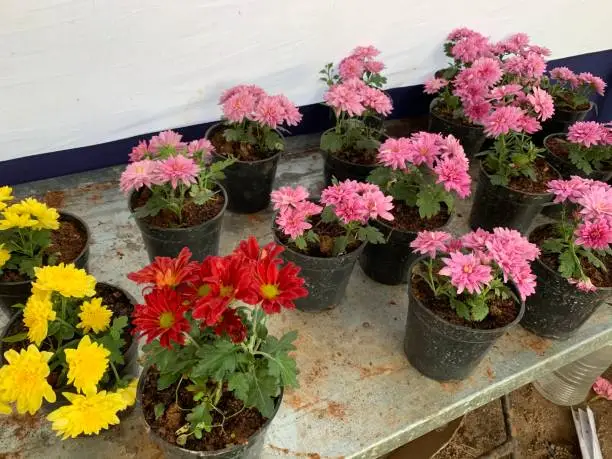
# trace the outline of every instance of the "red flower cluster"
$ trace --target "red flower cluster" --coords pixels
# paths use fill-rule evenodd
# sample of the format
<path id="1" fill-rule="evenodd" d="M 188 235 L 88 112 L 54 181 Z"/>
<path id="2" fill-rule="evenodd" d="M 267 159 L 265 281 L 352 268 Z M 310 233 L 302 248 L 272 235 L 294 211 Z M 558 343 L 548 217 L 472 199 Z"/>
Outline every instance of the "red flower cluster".
<path id="1" fill-rule="evenodd" d="M 284 248 L 272 243 L 261 248 L 253 236 L 246 241 L 242 241 L 233 253 L 225 257 L 209 256 L 201 263 L 190 261 L 191 252 L 184 247 L 176 259 L 160 257 L 140 271 L 128 274 L 128 278 L 138 283 L 147 285 L 144 304 L 136 305 L 133 315 L 134 332 L 147 338 L 147 343 L 158 337 L 162 346 L 170 348 L 172 343 L 185 344 L 185 335 L 194 324 L 202 328 L 211 327 L 216 335 L 228 335 L 232 341 L 237 343 L 246 340 L 247 328 L 239 312 L 230 306 L 237 301 L 253 306 L 260 305 L 267 314 L 279 313 L 282 308 L 291 309 L 295 307 L 294 300 L 306 296 L 308 292 L 304 287 L 304 280 L 298 276 L 300 269 L 292 263 L 284 264 L 278 256 Z"/>

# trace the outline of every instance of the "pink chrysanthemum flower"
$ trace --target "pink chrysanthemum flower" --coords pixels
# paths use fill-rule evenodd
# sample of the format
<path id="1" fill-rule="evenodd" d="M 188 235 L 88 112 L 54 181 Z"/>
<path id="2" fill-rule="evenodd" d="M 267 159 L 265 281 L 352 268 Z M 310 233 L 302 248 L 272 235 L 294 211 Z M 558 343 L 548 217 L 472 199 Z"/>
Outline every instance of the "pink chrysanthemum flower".
<path id="1" fill-rule="evenodd" d="M 355 194 L 356 195 L 349 195 L 342 197 L 344 198 L 334 205 L 334 212 L 343 224 L 349 224 L 352 222 L 358 222 L 362 224 L 367 223 L 369 216 L 369 212 L 363 200 L 360 196 Z"/>
<path id="2" fill-rule="evenodd" d="M 324 95 L 325 102 L 334 110 L 337 116 L 344 111 L 350 116 L 360 116 L 365 111 L 365 107 L 362 104 L 362 99 L 361 95 L 345 83 L 331 86 Z"/>
<path id="3" fill-rule="evenodd" d="M 479 34 L 475 34 L 467 37 L 456 43 L 451 49 L 451 55 L 456 59 L 464 63 L 471 63 L 482 57 L 487 57 L 492 55 L 492 51 L 491 46 L 487 38 Z"/>
<path id="4" fill-rule="evenodd" d="M 180 155 L 176 155 L 160 162 L 156 172 L 156 177 L 160 183 L 170 183 L 174 190 L 180 183 L 184 185 L 188 186 L 196 182 L 200 169 L 193 159 Z"/>
<path id="5" fill-rule="evenodd" d="M 427 79 L 424 85 L 424 92 L 427 94 L 436 94 L 439 90 L 448 85 L 449 81 L 443 78 L 434 78 Z"/>
<path id="6" fill-rule="evenodd" d="M 479 228 L 475 230 L 460 237 L 464 247 L 472 249 L 476 251 L 482 251 L 486 250 L 486 244 L 488 240 L 492 237 L 492 234 L 482 229 L 483 228 Z"/>
<path id="7" fill-rule="evenodd" d="M 282 95 L 278 95 L 272 96 L 283 109 L 283 116 L 285 123 L 289 126 L 297 126 L 302 119 L 302 115 L 299 110 L 286 96 L 281 94 Z"/>
<path id="8" fill-rule="evenodd" d="M 519 293 L 519 297 L 524 301 L 535 292 L 537 284 L 537 277 L 532 273 L 528 264 L 521 263 L 515 267 L 512 273 L 512 279 L 516 286 Z"/>
<path id="9" fill-rule="evenodd" d="M 448 34 L 447 39 L 449 41 L 455 41 L 467 38 L 474 36 L 482 36 L 481 34 L 473 30 L 466 27 L 462 27 L 454 29 Z"/>
<path id="10" fill-rule="evenodd" d="M 420 231 L 414 240 L 410 243 L 410 247 L 414 249 L 418 253 L 424 255 L 426 254 L 433 258 L 435 257 L 437 252 L 447 252 L 447 244 L 452 238 L 451 234 L 443 231 Z"/>
<path id="11" fill-rule="evenodd" d="M 129 156 L 129 162 L 135 162 L 140 161 L 146 158 L 150 153 L 148 146 L 147 141 L 141 140 L 138 145 L 133 148 Z"/>
<path id="12" fill-rule="evenodd" d="M 502 77 L 502 70 L 498 59 L 483 57 L 478 59 L 473 63 L 471 68 L 472 70 L 483 84 L 489 86 L 496 84 Z"/>
<path id="13" fill-rule="evenodd" d="M 474 254 L 464 254 L 459 252 L 450 253 L 450 258 L 441 258 L 445 265 L 439 272 L 439 274 L 449 277 L 453 286 L 457 287 L 457 293 L 459 294 L 466 290 L 470 293 L 481 293 L 482 287 L 492 280 L 491 267 L 483 264 Z"/>
<path id="14" fill-rule="evenodd" d="M 380 73 L 385 68 L 385 64 L 383 62 L 374 60 L 369 60 L 364 63 L 365 69 L 367 71 L 374 74 Z"/>
<path id="15" fill-rule="evenodd" d="M 577 77 L 579 81 L 592 87 L 595 91 L 595 92 L 601 96 L 604 96 L 605 92 L 606 83 L 600 78 L 588 72 L 583 72 L 579 74 L 578 73 Z"/>
<path id="16" fill-rule="evenodd" d="M 533 107 L 535 112 L 539 115 L 540 120 L 544 121 L 552 117 L 554 113 L 554 104 L 552 96 L 544 90 L 538 87 L 534 87 L 532 94 L 527 95 L 527 98 Z"/>
<path id="17" fill-rule="evenodd" d="M 573 176 L 568 180 L 553 180 L 548 182 L 548 191 L 555 195 L 554 203 L 561 203 L 567 200 L 575 203 L 589 190 L 593 181 L 588 179 L 584 179 L 578 176 Z"/>
<path id="18" fill-rule="evenodd" d="M 589 249 L 605 249 L 612 241 L 612 228 L 606 220 L 602 219 L 600 219 L 593 221 L 587 221 L 580 224 L 575 231 L 576 238 L 575 243 Z"/>
<path id="19" fill-rule="evenodd" d="M 574 83 L 577 83 L 578 79 L 577 75 L 567 67 L 557 67 L 550 70 L 550 75 L 553 79 L 562 81 L 566 81 Z"/>
<path id="20" fill-rule="evenodd" d="M 358 46 L 353 50 L 352 55 L 364 59 L 373 58 L 379 55 L 380 51 L 375 47 L 371 45 L 366 46 Z"/>
<path id="21" fill-rule="evenodd" d="M 528 134 L 532 134 L 542 129 L 541 123 L 535 118 L 526 114 L 521 118 L 519 119 L 518 124 L 518 130 Z"/>
<path id="22" fill-rule="evenodd" d="M 479 123 L 483 121 L 488 115 L 491 111 L 492 107 L 491 103 L 483 99 L 475 101 L 468 102 L 464 102 L 464 113 L 469 120 L 474 123 Z"/>
<path id="23" fill-rule="evenodd" d="M 438 177 L 437 177 L 436 183 L 442 183 L 446 191 L 456 191 L 461 198 L 465 198 L 469 196 L 471 192 L 471 178 L 466 168 L 458 161 L 451 159 L 445 159 L 437 162 L 434 170 Z"/>
<path id="24" fill-rule="evenodd" d="M 362 104 L 367 107 L 381 115 L 386 116 L 390 114 L 392 110 L 392 103 L 390 98 L 382 91 L 375 88 L 367 87 L 361 92 L 362 100 Z"/>
<path id="25" fill-rule="evenodd" d="M 306 213 L 302 212 L 298 209 L 292 207 L 288 207 L 279 212 L 276 219 L 276 223 L 285 235 L 286 235 L 293 239 L 303 235 L 306 230 L 312 228 L 312 224 L 307 221 L 308 216 Z"/>
<path id="26" fill-rule="evenodd" d="M 255 107 L 252 119 L 260 123 L 260 124 L 268 126 L 274 129 L 284 121 L 284 115 L 285 111 L 284 107 L 277 98 L 276 98 L 267 95 L 260 98 Z"/>
<path id="27" fill-rule="evenodd" d="M 579 279 L 575 279 L 571 278 L 567 280 L 570 284 L 575 285 L 580 290 L 586 293 L 592 292 L 597 290 L 597 288 L 592 282 L 589 278 Z"/>
<path id="28" fill-rule="evenodd" d="M 392 202 L 393 198 L 390 196 L 385 196 L 379 188 L 375 190 L 371 190 L 365 191 L 362 195 L 362 197 L 370 219 L 375 219 L 379 218 L 390 221 L 394 220 L 394 216 L 390 212 L 394 207 Z"/>
<path id="29" fill-rule="evenodd" d="M 347 80 L 353 78 L 362 78 L 364 73 L 365 69 L 364 63 L 362 59 L 358 57 L 349 56 L 341 60 L 338 66 L 338 71 L 340 76 L 343 80 Z"/>
<path id="30" fill-rule="evenodd" d="M 171 130 L 167 130 L 159 133 L 158 135 L 152 137 L 149 143 L 149 151 L 154 154 L 165 148 L 171 148 L 176 151 L 183 150 L 186 145 L 182 140 L 182 135 L 178 133 Z"/>
<path id="31" fill-rule="evenodd" d="M 522 89 L 522 86 L 517 84 L 507 84 L 509 85 L 498 86 L 492 89 L 490 93 L 490 98 L 496 100 L 501 100 L 509 96 L 517 96 Z"/>
<path id="32" fill-rule="evenodd" d="M 243 88 L 234 92 L 222 105 L 223 114 L 226 119 L 232 122 L 241 122 L 245 119 L 250 117 L 255 108 L 258 99 L 247 89 Z"/>
<path id="33" fill-rule="evenodd" d="M 412 135 L 408 150 L 408 159 L 415 165 L 425 164 L 432 168 L 436 158 L 440 151 L 443 141 L 442 137 L 438 134 L 420 131 Z"/>
<path id="34" fill-rule="evenodd" d="M 493 111 L 484 121 L 485 133 L 490 137 L 497 137 L 502 134 L 506 134 L 512 131 L 521 131 L 521 122 L 526 113 L 518 107 L 510 106 L 502 106 Z"/>
<path id="35" fill-rule="evenodd" d="M 612 218 L 612 188 L 601 182 L 601 185 L 595 186 L 590 186 L 588 190 L 576 201 L 584 208 L 579 212 L 587 218 L 596 219 L 601 217 L 604 218 Z"/>
<path id="36" fill-rule="evenodd" d="M 127 194 L 133 190 L 136 191 L 143 187 L 151 187 L 151 186 L 159 183 L 157 177 L 157 172 L 160 162 L 152 160 L 146 159 L 144 160 L 134 162 L 128 165 L 121 175 L 120 180 L 120 189 Z"/>
<path id="37" fill-rule="evenodd" d="M 287 207 L 297 207 L 302 202 L 308 199 L 309 194 L 306 188 L 300 185 L 295 187 L 285 186 L 271 192 L 271 198 L 274 210 L 282 210 Z"/>
<path id="38" fill-rule="evenodd" d="M 579 121 L 571 125 L 568 130 L 567 139 L 569 141 L 583 146 L 588 148 L 592 146 L 601 144 L 608 136 L 607 129 L 601 124 L 594 121 Z"/>
<path id="39" fill-rule="evenodd" d="M 608 400 L 612 401 L 612 383 L 606 379 L 602 377 L 598 377 L 592 387 L 594 392 L 599 396 Z"/>
<path id="40" fill-rule="evenodd" d="M 203 138 L 190 142 L 187 146 L 187 156 L 190 157 L 196 156 L 201 157 L 204 162 L 208 161 L 215 149 L 213 145 L 209 140 Z"/>
<path id="41" fill-rule="evenodd" d="M 265 91 L 260 87 L 256 85 L 238 85 L 224 91 L 221 95 L 219 100 L 219 104 L 222 105 L 230 98 L 237 93 L 241 92 L 245 92 L 251 94 L 256 100 L 260 97 L 265 95 Z"/>
<path id="42" fill-rule="evenodd" d="M 394 138 L 388 138 L 385 142 L 380 145 L 377 157 L 380 163 L 393 169 L 398 169 L 405 170 L 409 155 L 409 151 L 408 147 L 409 143 L 409 139 L 403 138 L 396 139 Z"/>

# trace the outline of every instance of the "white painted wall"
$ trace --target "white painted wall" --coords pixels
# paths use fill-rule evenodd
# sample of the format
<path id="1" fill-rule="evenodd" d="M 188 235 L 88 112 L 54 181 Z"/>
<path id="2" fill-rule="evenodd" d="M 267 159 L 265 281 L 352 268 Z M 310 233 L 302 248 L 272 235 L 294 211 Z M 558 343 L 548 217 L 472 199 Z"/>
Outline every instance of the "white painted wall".
<path id="1" fill-rule="evenodd" d="M 373 44 L 382 50 L 391 88 L 418 83 L 445 62 L 440 46 L 448 30 L 465 24 L 497 39 L 516 31 L 528 32 L 536 42 L 552 48 L 555 58 L 612 48 L 612 1 L 602 0 L 279 0 L 0 0 L 0 161 L 24 156 L 99 143 L 155 131 L 218 119 L 216 101 L 221 90 L 237 83 L 257 83 L 272 93 L 284 92 L 299 105 L 320 101 L 323 89 L 317 80 L 317 72 L 326 61 L 337 61 L 357 45 Z"/>

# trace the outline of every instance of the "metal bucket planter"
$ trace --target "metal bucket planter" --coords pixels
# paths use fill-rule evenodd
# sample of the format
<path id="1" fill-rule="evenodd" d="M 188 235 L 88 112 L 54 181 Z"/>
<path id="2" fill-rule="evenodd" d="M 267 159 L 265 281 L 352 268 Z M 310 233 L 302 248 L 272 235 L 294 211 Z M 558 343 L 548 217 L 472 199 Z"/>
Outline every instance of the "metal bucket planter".
<path id="1" fill-rule="evenodd" d="M 138 354 L 138 340 L 133 338 L 131 343 L 124 355 L 124 364 L 116 368 L 120 377 L 131 376 L 134 378 L 138 376 L 138 364 L 137 360 Z M 23 314 L 21 309 L 10 320 L 0 335 L 0 365 L 5 364 L 4 355 L 5 350 L 3 343 L 3 339 L 14 334 L 14 325 L 22 320 Z M 57 401 L 53 403 L 44 402 L 39 411 L 45 415 L 60 407 L 69 404 L 61 394 L 60 390 L 56 391 Z M 136 299 L 130 294 L 119 287 L 101 282 L 96 284 L 113 288 L 122 292 L 130 301 L 133 306 L 137 304 Z M 121 413 L 127 412 L 130 408 L 129 407 Z"/>
<path id="2" fill-rule="evenodd" d="M 0 309 L 10 317 L 16 311 L 11 306 L 15 304 L 24 304 L 31 292 L 31 280 L 26 281 L 10 282 L 0 282 Z M 69 221 L 74 223 L 83 231 L 86 236 L 86 242 L 85 246 L 74 261 L 75 267 L 88 270 L 89 252 L 89 248 L 91 239 L 91 235 L 88 226 L 82 219 L 75 215 L 67 212 L 59 212 L 60 216 L 59 221 Z"/>
<path id="3" fill-rule="evenodd" d="M 219 243 L 222 223 L 228 200 L 226 192 L 222 185 L 217 185 L 224 197 L 224 205 L 220 212 L 213 218 L 198 225 L 186 228 L 163 228 L 150 225 L 143 219 L 134 217 L 140 232 L 151 263 L 156 257 L 176 257 L 183 247 L 190 248 L 193 260 L 202 260 L 211 255 L 217 255 L 219 250 Z M 134 213 L 133 201 L 136 192 L 132 192 L 128 199 L 130 212 Z"/>
<path id="4" fill-rule="evenodd" d="M 483 127 L 478 125 L 467 125 L 441 116 L 435 112 L 434 108 L 438 101 L 435 99 L 430 103 L 429 118 L 429 124 L 428 131 L 446 135 L 451 134 L 458 139 L 463 147 L 466 154 L 470 158 L 481 151 L 486 138 Z"/>
<path id="5" fill-rule="evenodd" d="M 295 251 L 283 243 L 275 234 L 275 242 L 286 248 L 280 255 L 283 260 L 294 263 L 301 268 L 300 274 L 305 280 L 305 287 L 308 291 L 308 296 L 295 300 L 296 307 L 301 311 L 316 312 L 336 308 L 344 297 L 346 289 L 355 264 L 366 243 L 362 243 L 358 248 L 347 254 L 335 257 L 314 257 Z"/>
<path id="6" fill-rule="evenodd" d="M 258 212 L 268 207 L 271 197 L 270 197 L 281 152 L 275 154 L 265 159 L 254 161 L 237 161 L 223 171 L 225 177 L 221 182 L 227 191 L 228 199 L 228 209 L 234 212 L 248 214 Z M 205 137 L 210 140 L 216 130 L 223 129 L 223 124 L 217 123 L 209 128 L 206 132 Z M 213 152 L 213 160 L 217 162 L 228 158 L 223 155 Z M 275 131 L 282 137 L 281 132 Z"/>
<path id="7" fill-rule="evenodd" d="M 438 316 L 413 295 L 411 282 L 408 286 L 409 303 L 404 344 L 404 351 L 412 366 L 425 376 L 440 381 L 465 379 L 476 367 L 496 341 L 519 322 L 526 308 L 523 302 L 517 316 L 514 321 L 500 328 L 488 330 L 481 330 L 459 325 L 452 324 Z"/>
<path id="8" fill-rule="evenodd" d="M 260 429 L 249 438 L 246 444 L 236 445 L 215 451 L 202 451 L 190 450 L 168 442 L 157 434 L 151 427 L 143 416 L 148 434 L 151 439 L 163 452 L 165 457 L 169 459 L 185 459 L 204 458 L 227 459 L 259 459 L 262 453 L 265 439 L 270 424 L 276 415 L 282 402 L 283 394 L 282 388 L 281 392 L 277 399 L 275 409 L 273 414 L 263 425 Z M 148 368 L 141 373 L 138 386 L 137 399 L 141 406 L 144 384 L 148 370 Z"/>
<path id="9" fill-rule="evenodd" d="M 574 335 L 577 331 L 592 315 L 601 304 L 612 298 L 612 287 L 600 288 L 593 292 L 583 292 L 570 283 L 556 271 L 547 266 L 539 260 L 535 260 L 532 264 L 532 268 L 537 277 L 537 285 L 536 292 L 527 299 L 525 313 L 520 325 L 539 336 L 560 340 L 565 340 Z"/>
<path id="10" fill-rule="evenodd" d="M 552 193 L 530 193 L 514 190 L 506 186 L 498 185 L 493 185 L 481 162 L 480 167 L 478 183 L 470 216 L 469 224 L 472 229 L 482 228 L 489 231 L 496 227 L 505 227 L 515 229 L 526 235 L 533 220 L 554 197 Z"/>
<path id="11" fill-rule="evenodd" d="M 413 252 L 410 244 L 416 237 L 418 232 L 400 230 L 392 227 L 386 222 L 376 220 L 369 223 L 380 231 L 387 241 L 385 244 L 366 244 L 364 249 L 359 259 L 359 264 L 366 275 L 373 280 L 380 283 L 388 285 L 396 285 L 407 282 L 411 266 L 414 261 L 422 255 Z M 452 217 L 451 216 L 445 225 L 437 230 L 442 231 L 448 226 Z"/>

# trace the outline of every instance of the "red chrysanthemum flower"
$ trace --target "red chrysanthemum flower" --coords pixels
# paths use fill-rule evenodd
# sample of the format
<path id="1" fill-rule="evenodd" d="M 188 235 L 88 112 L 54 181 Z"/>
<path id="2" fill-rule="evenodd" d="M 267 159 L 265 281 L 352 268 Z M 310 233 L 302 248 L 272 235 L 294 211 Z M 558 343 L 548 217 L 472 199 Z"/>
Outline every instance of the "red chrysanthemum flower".
<path id="1" fill-rule="evenodd" d="M 290 309 L 296 308 L 293 300 L 307 296 L 308 292 L 304 287 L 304 279 L 298 276 L 301 269 L 292 263 L 288 263 L 281 268 L 272 258 L 265 258 L 258 262 L 256 267 L 254 288 L 256 293 L 259 297 L 262 307 L 267 314 L 279 313 L 281 310 L 281 306 Z"/>
<path id="2" fill-rule="evenodd" d="M 162 257 L 156 257 L 152 263 L 139 271 L 129 273 L 127 278 L 139 284 L 152 284 L 160 288 L 167 287 L 174 288 L 180 284 L 193 280 L 195 271 L 199 268 L 198 262 L 190 262 L 191 254 L 190 250 L 185 246 L 176 258 Z"/>
<path id="3" fill-rule="evenodd" d="M 171 342 L 175 342 L 182 345 L 185 341 L 184 333 L 190 331 L 190 325 L 185 315 L 187 309 L 182 303 L 181 298 L 177 292 L 167 287 L 165 288 L 156 288 L 144 296 L 145 304 L 139 304 L 135 306 L 132 316 L 132 323 L 135 327 L 134 332 L 142 336 L 146 336 L 147 344 L 156 338 L 159 338 L 160 343 L 163 347 L 172 348 Z"/>
<path id="4" fill-rule="evenodd" d="M 247 334 L 247 328 L 242 321 L 241 317 L 237 314 L 236 309 L 228 308 L 223 313 L 214 329 L 215 334 L 219 336 L 226 334 L 235 343 L 243 342 L 246 338 Z"/>
<path id="5" fill-rule="evenodd" d="M 284 251 L 283 247 L 273 242 L 269 243 L 263 247 L 260 247 L 255 236 L 250 236 L 247 240 L 242 240 L 234 251 L 232 255 L 242 256 L 251 262 L 255 262 L 269 257 L 274 259 L 276 263 L 282 263 L 282 260 L 277 256 Z"/>
<path id="6" fill-rule="evenodd" d="M 199 293 L 192 301 L 194 318 L 204 320 L 207 325 L 212 326 L 218 321 L 222 314 L 235 299 L 253 305 L 258 303 L 258 296 L 253 293 L 252 285 L 251 265 L 241 256 L 230 255 L 225 257 L 208 257 L 201 266 L 198 278 L 193 284 L 194 290 Z"/>

